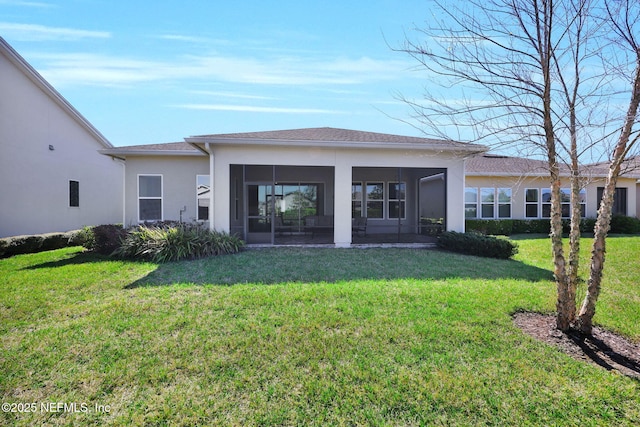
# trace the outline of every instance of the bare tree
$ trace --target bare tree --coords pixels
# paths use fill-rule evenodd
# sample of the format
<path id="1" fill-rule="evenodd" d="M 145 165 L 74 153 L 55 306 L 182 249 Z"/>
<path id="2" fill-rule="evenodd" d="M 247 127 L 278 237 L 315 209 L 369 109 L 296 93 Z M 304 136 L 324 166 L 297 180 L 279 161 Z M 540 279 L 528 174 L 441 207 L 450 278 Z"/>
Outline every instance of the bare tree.
<path id="1" fill-rule="evenodd" d="M 627 21 L 621 20 L 625 4 L 628 11 L 634 7 L 629 1 L 609 0 L 613 5 L 594 0 L 578 0 L 558 2 L 551 0 L 471 0 L 458 7 L 435 0 L 435 5 L 445 19 L 440 20 L 435 15 L 426 28 L 417 29 L 426 42 L 416 43 L 408 40 L 401 50 L 411 55 L 448 91 L 446 95 L 436 93 L 430 85 L 424 101 L 404 100 L 413 107 L 414 115 L 431 134 L 444 138 L 452 129 L 472 140 L 488 143 L 494 147 L 520 147 L 528 155 L 541 156 L 547 161 L 551 194 L 551 239 L 557 295 L 557 328 L 567 331 L 576 319 L 576 292 L 578 279 L 580 240 L 580 192 L 585 183 L 580 160 L 606 146 L 612 124 L 608 109 L 613 85 L 623 64 L 613 64 L 606 59 L 612 47 L 624 45 L 627 51 L 637 52 L 633 33 L 638 16 L 626 13 Z M 621 170 L 613 164 L 623 161 L 630 145 L 626 142 L 623 149 L 615 149 L 611 169 L 597 223 L 588 299 L 580 313 L 581 331 L 590 331 L 590 323 L 582 321 L 584 311 L 586 318 L 595 302 L 604 260 L 604 239 L 608 230 L 615 180 Z M 561 170 L 570 170 L 572 213 L 568 263 L 563 249 L 562 226 Z M 632 122 L 627 133 L 623 132 L 619 139 L 629 141 L 637 111 L 632 102 L 626 118 Z M 617 39 L 604 37 L 613 25 Z M 451 93 L 461 93 L 460 99 L 451 99 Z"/>
<path id="2" fill-rule="evenodd" d="M 606 246 L 606 238 L 609 231 L 616 184 L 622 170 L 622 166 L 629 152 L 638 141 L 640 137 L 637 127 L 638 123 L 638 113 L 640 102 L 640 42 L 637 38 L 640 34 L 640 6 L 636 0 L 605 2 L 605 9 L 604 18 L 614 37 L 614 44 L 620 48 L 620 52 L 628 53 L 620 67 L 616 68 L 625 70 L 631 68 L 633 72 L 626 76 L 631 89 L 627 112 L 623 118 L 616 144 L 610 159 L 609 170 L 606 180 L 594 231 L 594 240 L 592 246 L 590 272 L 586 294 L 577 319 L 576 326 L 583 333 L 591 334 L 596 302 L 600 293 L 602 276 L 604 267 Z"/>

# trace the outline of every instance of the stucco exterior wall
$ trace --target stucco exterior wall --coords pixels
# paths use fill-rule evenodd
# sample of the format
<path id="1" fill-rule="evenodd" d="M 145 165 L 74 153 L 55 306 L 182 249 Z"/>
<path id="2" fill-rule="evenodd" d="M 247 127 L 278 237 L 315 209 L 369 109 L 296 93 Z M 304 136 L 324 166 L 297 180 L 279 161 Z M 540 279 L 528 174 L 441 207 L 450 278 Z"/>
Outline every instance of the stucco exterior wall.
<path id="1" fill-rule="evenodd" d="M 87 225 L 121 222 L 122 217 L 123 167 L 120 162 L 97 152 L 105 146 L 16 66 L 0 51 L 0 140 L 0 237 L 77 229 Z M 69 180 L 79 181 L 79 207 L 69 207 Z"/>
<path id="2" fill-rule="evenodd" d="M 183 221 L 195 221 L 197 209 L 196 175 L 209 175 L 209 165 L 207 156 L 193 157 L 165 156 L 158 157 L 129 157 L 126 161 L 126 174 L 125 183 L 126 191 L 124 221 L 125 226 L 135 225 L 139 223 L 138 200 L 138 175 L 162 175 L 162 204 L 163 220 L 180 220 L 180 210 L 187 208 L 182 214 Z M 226 204 L 228 208 L 228 199 Z"/>
<path id="3" fill-rule="evenodd" d="M 466 176 L 466 187 L 483 188 L 512 188 L 512 202 L 511 219 L 525 219 L 525 190 L 531 188 L 549 188 L 549 179 L 546 177 L 508 177 L 486 176 Z M 627 188 L 627 216 L 637 216 L 638 202 L 637 198 L 636 179 L 622 177 L 618 179 L 617 188 Z M 586 217 L 596 217 L 599 205 L 599 201 L 597 197 L 597 187 L 604 187 L 604 179 L 594 179 L 585 187 L 586 191 Z M 568 179 L 562 181 L 563 188 L 569 188 L 570 184 Z"/>
<path id="4" fill-rule="evenodd" d="M 213 150 L 215 159 L 214 166 L 215 191 L 214 196 L 214 228 L 229 231 L 230 218 L 228 204 L 230 199 L 229 188 L 230 164 L 265 165 L 331 166 L 335 168 L 336 179 L 334 192 L 335 216 L 349 219 L 345 224 L 335 223 L 335 245 L 348 245 L 351 240 L 350 212 L 351 208 L 351 183 L 353 179 L 353 168 L 363 167 L 406 168 L 435 168 L 446 169 L 447 175 L 447 229 L 458 231 L 464 231 L 464 206 L 463 202 L 464 186 L 464 173 L 463 160 L 447 153 L 439 154 L 425 154 L 415 150 L 373 149 L 306 147 L 245 146 L 216 146 Z"/>
<path id="5" fill-rule="evenodd" d="M 243 192 L 243 188 L 234 183 L 242 173 L 242 165 L 265 165 L 265 171 L 262 177 L 259 168 L 250 169 L 254 177 L 245 177 L 247 182 L 271 181 L 272 169 L 268 166 L 277 166 L 278 180 L 286 181 L 300 176 L 300 170 L 283 166 L 323 167 L 305 171 L 305 179 L 325 183 L 323 207 L 325 212 L 332 212 L 335 218 L 334 239 L 336 246 L 348 246 L 351 242 L 351 183 L 358 168 L 433 168 L 446 173 L 448 194 L 446 207 L 448 229 L 462 231 L 464 226 L 463 191 L 464 187 L 463 160 L 447 154 L 421 155 L 414 150 L 295 147 L 249 145 L 213 146 L 213 208 L 211 214 L 213 229 L 230 232 L 233 227 L 241 227 L 244 213 L 236 214 L 231 204 L 245 196 L 231 193 L 235 191 Z M 197 206 L 196 191 L 196 175 L 209 175 L 209 157 L 203 156 L 128 155 L 126 163 L 124 224 L 128 226 L 139 223 L 138 202 L 138 175 L 162 175 L 162 220 L 178 220 L 181 209 L 186 208 L 181 219 L 188 221 L 195 219 Z M 418 192 L 417 184 L 409 191 Z"/>

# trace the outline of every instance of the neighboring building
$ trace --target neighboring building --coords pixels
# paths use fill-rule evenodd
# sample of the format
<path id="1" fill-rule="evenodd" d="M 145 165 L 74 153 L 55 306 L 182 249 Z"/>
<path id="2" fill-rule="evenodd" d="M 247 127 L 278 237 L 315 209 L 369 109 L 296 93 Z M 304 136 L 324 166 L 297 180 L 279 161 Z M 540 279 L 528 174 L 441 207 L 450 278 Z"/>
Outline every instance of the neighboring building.
<path id="1" fill-rule="evenodd" d="M 487 219 L 529 219 L 550 218 L 550 190 L 548 169 L 545 161 L 486 154 L 469 159 L 466 164 L 465 203 L 465 216 L 468 220 L 472 218 Z M 617 183 L 613 213 L 636 217 L 639 211 L 640 198 L 638 181 L 640 177 L 640 169 L 628 167 Z M 596 217 L 608 169 L 606 164 L 585 165 L 583 172 L 585 183 L 581 196 L 583 217 Z M 563 216 L 568 218 L 570 214 L 570 193 L 569 172 L 567 168 L 562 168 Z"/>
<path id="2" fill-rule="evenodd" d="M 97 150 L 112 148 L 111 144 L 10 46 L 0 37 L 0 237 L 77 229 L 87 225 L 122 222 L 123 167 L 121 161 L 99 154 Z"/>
<path id="3" fill-rule="evenodd" d="M 434 222 L 441 222 L 446 229 L 464 231 L 464 158 L 486 151 L 485 147 L 472 144 L 332 128 L 311 128 L 277 131 L 195 136 L 178 143 L 108 148 L 101 153 L 118 157 L 126 161 L 124 223 L 128 225 L 161 220 L 187 220 L 208 221 L 210 228 L 239 234 L 249 243 L 283 244 L 288 243 L 331 243 L 344 248 L 361 239 L 382 242 L 424 241 Z"/>

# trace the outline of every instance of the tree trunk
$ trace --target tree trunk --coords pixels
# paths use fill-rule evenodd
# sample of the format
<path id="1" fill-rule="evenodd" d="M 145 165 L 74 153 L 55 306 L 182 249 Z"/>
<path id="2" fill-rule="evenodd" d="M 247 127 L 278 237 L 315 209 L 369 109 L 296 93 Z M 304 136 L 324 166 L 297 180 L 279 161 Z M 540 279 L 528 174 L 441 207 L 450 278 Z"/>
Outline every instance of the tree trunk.
<path id="1" fill-rule="evenodd" d="M 587 291 L 577 319 L 576 326 L 579 331 L 586 334 L 592 334 L 593 318 L 595 314 L 595 308 L 601 289 L 601 284 L 606 252 L 606 239 L 610 226 L 611 214 L 614 196 L 617 175 L 610 171 L 603 194 L 594 231 L 594 239 L 591 254 L 590 274 L 588 282 Z"/>
<path id="2" fill-rule="evenodd" d="M 554 263 L 554 276 L 557 288 L 557 299 L 556 308 L 557 312 L 556 323 L 556 327 L 563 332 L 569 330 L 572 320 L 572 312 L 575 316 L 575 301 L 572 310 L 570 302 L 569 283 L 569 277 L 567 274 L 566 261 L 564 255 L 562 232 L 562 221 L 560 197 L 560 192 L 561 184 L 559 179 L 555 179 L 551 184 L 551 231 L 550 235 L 552 244 L 553 257 Z"/>
<path id="3" fill-rule="evenodd" d="M 576 318 L 576 299 L 579 274 L 580 239 L 581 235 L 580 227 L 581 223 L 581 204 L 580 198 L 581 182 L 576 168 L 572 175 L 571 182 L 571 224 L 569 240 L 570 240 L 569 259 L 566 310 L 566 314 L 570 323 L 574 322 Z M 577 168 L 577 157 L 576 164 L 571 166 Z"/>
<path id="4" fill-rule="evenodd" d="M 636 46 L 636 68 L 634 73 L 633 90 L 629 106 L 621 132 L 613 154 L 599 210 L 594 233 L 589 280 L 586 295 L 577 318 L 576 327 L 585 334 L 591 334 L 595 312 L 595 306 L 600 293 L 602 276 L 605 261 L 606 239 L 610 226 L 611 215 L 617 179 L 620 173 L 621 165 L 624 160 L 629 148 L 638 140 L 637 136 L 630 144 L 630 138 L 638 113 L 640 102 L 640 46 Z"/>

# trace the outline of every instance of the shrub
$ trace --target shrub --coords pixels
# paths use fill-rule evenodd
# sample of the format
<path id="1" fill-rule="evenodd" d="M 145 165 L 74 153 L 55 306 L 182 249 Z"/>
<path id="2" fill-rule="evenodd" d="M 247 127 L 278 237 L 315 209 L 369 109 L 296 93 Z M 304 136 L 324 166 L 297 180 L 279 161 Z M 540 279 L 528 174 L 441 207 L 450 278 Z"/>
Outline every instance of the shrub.
<path id="1" fill-rule="evenodd" d="M 511 235 L 513 232 L 514 220 L 505 219 L 504 220 L 469 219 L 471 220 L 466 220 L 466 227 L 467 231 L 481 233 L 479 234 L 500 235 Z"/>
<path id="2" fill-rule="evenodd" d="M 22 236 L 15 236 L 3 239 L 6 240 L 4 252 L 4 256 L 11 256 L 21 254 L 33 253 L 41 251 L 42 246 L 44 239 L 43 235 L 24 235 Z"/>
<path id="3" fill-rule="evenodd" d="M 7 251 L 7 250 L 9 243 L 8 239 L 4 238 L 3 238 L 1 239 L 0 240 L 0 258 L 4 258 Z"/>
<path id="4" fill-rule="evenodd" d="M 640 221 L 638 218 L 621 215 L 612 215 L 611 222 L 610 233 L 629 234 L 635 234 L 640 233 Z"/>
<path id="5" fill-rule="evenodd" d="M 95 235 L 92 227 L 87 226 L 79 230 L 75 231 L 70 238 L 69 244 L 73 246 L 82 246 L 88 250 L 93 250 L 95 247 Z"/>
<path id="6" fill-rule="evenodd" d="M 59 232 L 55 233 L 50 233 L 35 235 L 30 235 L 14 236 L 0 239 L 0 258 L 9 257 L 15 255 L 33 253 L 63 248 L 68 246 L 73 245 L 73 237 L 76 231 L 63 233 Z"/>
<path id="7" fill-rule="evenodd" d="M 236 253 L 242 249 L 244 242 L 237 237 L 223 232 L 211 231 L 197 224 L 186 224 L 162 224 L 150 226 L 143 225 L 129 231 L 114 255 L 127 258 L 139 258 L 159 262 L 175 261 L 185 259 L 193 259 L 216 255 Z"/>
<path id="8" fill-rule="evenodd" d="M 550 234 L 550 219 L 497 219 L 466 219 L 465 224 L 466 231 L 475 232 L 482 234 L 497 235 L 528 234 Z M 640 220 L 634 218 L 622 216 L 612 216 L 611 233 L 631 234 L 640 233 Z M 582 218 L 580 226 L 581 232 L 593 232 L 596 218 Z M 570 220 L 565 218 L 562 222 L 563 233 L 569 234 L 571 225 Z"/>
<path id="9" fill-rule="evenodd" d="M 465 254 L 502 259 L 507 259 L 515 255 L 518 251 L 516 244 L 508 240 L 480 234 L 476 233 L 461 233 L 449 231 L 441 234 L 438 240 L 438 246 L 444 249 Z"/>
<path id="10" fill-rule="evenodd" d="M 70 233 L 48 233 L 42 235 L 43 240 L 40 249 L 41 251 L 45 251 L 63 248 L 68 246 L 70 238 Z"/>
<path id="11" fill-rule="evenodd" d="M 111 255 L 114 251 L 120 247 L 122 239 L 126 236 L 126 232 L 120 225 L 110 224 L 106 224 L 104 225 L 99 225 L 92 228 L 94 239 L 92 249 L 96 252 L 105 255 Z"/>

